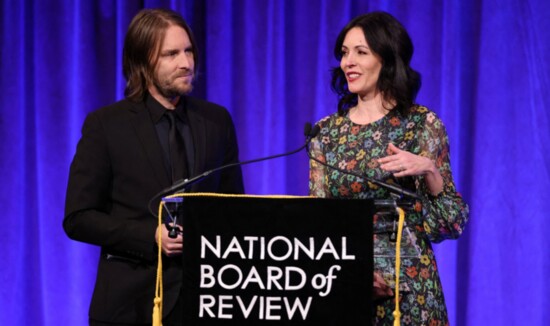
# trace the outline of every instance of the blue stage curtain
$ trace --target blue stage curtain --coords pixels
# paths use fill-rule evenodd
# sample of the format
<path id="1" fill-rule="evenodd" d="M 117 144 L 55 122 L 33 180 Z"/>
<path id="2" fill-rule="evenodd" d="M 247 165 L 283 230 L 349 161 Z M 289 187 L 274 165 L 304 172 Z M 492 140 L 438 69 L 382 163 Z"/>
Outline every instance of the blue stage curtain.
<path id="1" fill-rule="evenodd" d="M 303 144 L 303 123 L 314 122 L 336 110 L 336 98 L 329 88 L 330 68 L 338 64 L 331 53 L 338 31 L 353 17 L 372 10 L 385 10 L 396 16 L 408 29 L 415 45 L 414 67 L 422 73 L 424 83 L 417 100 L 441 115 L 450 136 L 453 171 L 458 187 L 471 207 L 471 219 L 460 241 L 448 241 L 435 246 L 452 325 L 544 325 L 550 318 L 549 285 L 550 255 L 547 224 L 550 207 L 550 37 L 550 2 L 543 0 L 368 1 L 364 0 L 276 1 L 258 0 L 136 1 L 85 1 L 1 0 L 0 5 L 0 146 L 2 182 L 0 201 L 2 210 L 0 288 L 0 325 L 84 325 L 95 276 L 98 248 L 68 240 L 61 227 L 68 170 L 86 113 L 122 98 L 124 82 L 121 71 L 121 54 L 124 35 L 132 16 L 143 7 L 170 7 L 182 13 L 196 33 L 202 62 L 194 94 L 228 107 L 236 123 L 242 160 L 288 151 Z M 307 194 L 307 156 L 303 153 L 243 168 L 248 194 Z"/>

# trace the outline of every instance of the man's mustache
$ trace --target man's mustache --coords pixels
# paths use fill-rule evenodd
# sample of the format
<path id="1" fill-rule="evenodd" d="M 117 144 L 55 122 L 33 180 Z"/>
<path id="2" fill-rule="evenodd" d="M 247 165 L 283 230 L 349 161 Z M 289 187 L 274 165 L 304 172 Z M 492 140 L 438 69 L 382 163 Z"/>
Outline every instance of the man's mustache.
<path id="1" fill-rule="evenodd" d="M 187 77 L 192 77 L 194 74 L 193 70 L 188 69 L 178 73 L 174 76 L 174 78 Z"/>

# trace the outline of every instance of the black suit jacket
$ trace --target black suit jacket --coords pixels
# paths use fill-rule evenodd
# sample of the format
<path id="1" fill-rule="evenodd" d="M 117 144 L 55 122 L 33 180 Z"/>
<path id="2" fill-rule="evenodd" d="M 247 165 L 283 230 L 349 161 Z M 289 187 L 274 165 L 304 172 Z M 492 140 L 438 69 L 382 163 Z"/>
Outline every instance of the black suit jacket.
<path id="1" fill-rule="evenodd" d="M 93 112 L 87 116 L 70 170 L 66 199 L 65 216 L 63 224 L 65 231 L 71 239 L 101 246 L 96 283 L 89 313 L 92 319 L 106 322 L 129 323 L 142 323 L 151 321 L 156 273 L 156 252 L 155 233 L 157 221 L 148 210 L 148 203 L 158 192 L 170 186 L 170 179 L 163 162 L 163 153 L 149 111 L 143 102 L 136 103 L 128 100 L 124 100 Z M 229 114 L 223 107 L 191 97 L 183 97 L 195 148 L 193 176 L 222 165 L 238 161 L 238 147 L 233 123 Z M 192 191 L 199 192 L 244 193 L 241 170 L 239 166 L 214 174 L 194 185 Z M 175 305 L 181 286 L 181 257 L 164 258 L 164 291 L 163 314 L 169 313 Z M 158 201 L 153 206 L 156 212 Z"/>

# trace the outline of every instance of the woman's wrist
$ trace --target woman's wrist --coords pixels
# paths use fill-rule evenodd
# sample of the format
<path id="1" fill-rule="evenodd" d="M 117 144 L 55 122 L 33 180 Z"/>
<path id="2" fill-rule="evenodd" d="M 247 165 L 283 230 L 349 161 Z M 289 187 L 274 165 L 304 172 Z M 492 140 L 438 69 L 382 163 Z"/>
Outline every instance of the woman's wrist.
<path id="1" fill-rule="evenodd" d="M 435 197 L 439 195 L 443 190 L 443 180 L 441 175 L 436 165 L 433 161 L 428 158 L 426 158 L 429 162 L 429 167 L 424 177 L 426 184 L 431 196 Z"/>

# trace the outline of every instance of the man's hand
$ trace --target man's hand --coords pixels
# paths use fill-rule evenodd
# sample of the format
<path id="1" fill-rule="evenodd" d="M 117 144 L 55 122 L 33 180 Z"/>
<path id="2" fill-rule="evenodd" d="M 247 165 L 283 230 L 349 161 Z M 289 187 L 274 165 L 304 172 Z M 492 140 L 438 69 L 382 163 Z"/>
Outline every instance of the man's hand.
<path id="1" fill-rule="evenodd" d="M 162 252 L 167 256 L 173 256 L 182 254 L 183 242 L 183 237 L 181 232 L 182 230 L 181 226 L 176 226 L 180 231 L 175 239 L 168 236 L 169 231 L 165 225 L 160 225 L 160 231 L 162 239 Z M 158 246 L 159 232 L 159 226 L 155 233 L 155 240 Z"/>

